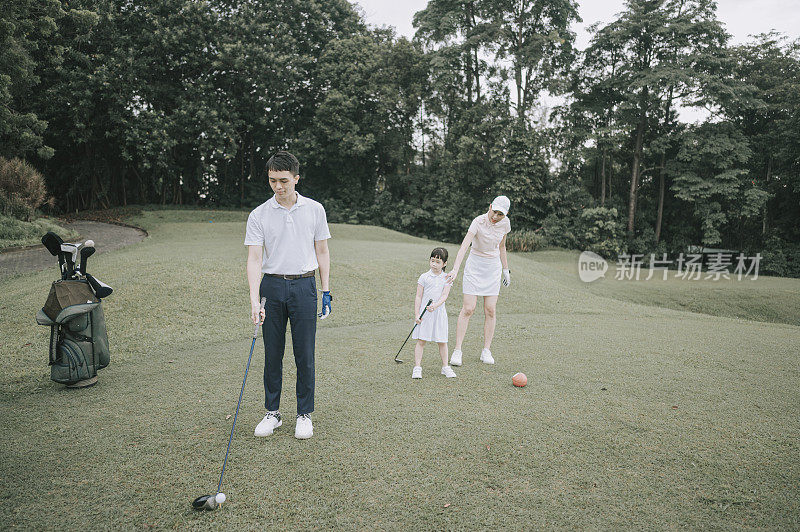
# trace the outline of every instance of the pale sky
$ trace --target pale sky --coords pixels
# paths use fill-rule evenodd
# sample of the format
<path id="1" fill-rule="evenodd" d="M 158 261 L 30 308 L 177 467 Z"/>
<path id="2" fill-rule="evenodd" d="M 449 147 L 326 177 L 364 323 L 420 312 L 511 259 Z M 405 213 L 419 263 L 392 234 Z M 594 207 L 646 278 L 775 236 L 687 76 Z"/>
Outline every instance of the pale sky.
<path id="1" fill-rule="evenodd" d="M 788 35 L 792 40 L 800 36 L 800 0 L 718 0 L 718 17 L 732 36 L 734 45 L 748 41 L 748 35 L 767 32 L 773 29 Z M 362 8 L 367 22 L 375 26 L 393 26 L 398 34 L 411 38 L 415 32 L 412 23 L 414 13 L 425 8 L 428 0 L 350 0 Z M 579 12 L 584 21 L 573 29 L 577 34 L 577 46 L 582 49 L 586 47 L 589 38 L 585 28 L 598 21 L 611 22 L 615 14 L 623 10 L 624 0 L 579 0 Z"/>

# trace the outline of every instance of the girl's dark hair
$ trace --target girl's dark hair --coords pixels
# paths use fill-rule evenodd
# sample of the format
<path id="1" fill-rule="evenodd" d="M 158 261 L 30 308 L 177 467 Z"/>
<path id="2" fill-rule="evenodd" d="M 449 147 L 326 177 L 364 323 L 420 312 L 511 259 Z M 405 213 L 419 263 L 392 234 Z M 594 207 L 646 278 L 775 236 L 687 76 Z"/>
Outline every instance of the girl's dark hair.
<path id="1" fill-rule="evenodd" d="M 293 155 L 286 151 L 277 151 L 267 162 L 267 167 L 268 171 L 290 171 L 294 177 L 299 174 L 299 160 Z"/>
<path id="2" fill-rule="evenodd" d="M 445 248 L 437 247 L 430 253 L 430 258 L 437 258 L 441 260 L 446 263 L 448 259 L 448 252 Z M 442 270 L 444 271 L 446 269 L 446 265 Z"/>

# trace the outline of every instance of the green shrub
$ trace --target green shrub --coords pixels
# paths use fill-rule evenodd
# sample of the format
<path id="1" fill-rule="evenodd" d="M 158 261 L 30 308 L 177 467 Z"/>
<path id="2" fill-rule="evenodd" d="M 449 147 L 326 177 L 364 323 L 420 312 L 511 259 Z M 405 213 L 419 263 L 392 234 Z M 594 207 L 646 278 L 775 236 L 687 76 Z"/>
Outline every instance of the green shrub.
<path id="1" fill-rule="evenodd" d="M 47 197 L 47 191 L 43 176 L 28 163 L 18 158 L 8 159 L 0 157 L 0 213 L 15 218 L 25 221 L 30 221 L 34 218 L 36 209 L 46 203 L 53 204 L 55 199 Z"/>
<path id="2" fill-rule="evenodd" d="M 531 230 L 511 231 L 507 236 L 506 243 L 506 249 L 509 251 L 514 251 L 529 252 L 538 251 L 544 248 L 547 244 L 546 240 L 543 235 L 537 233 Z"/>
<path id="3" fill-rule="evenodd" d="M 776 236 L 772 236 L 765 241 L 763 250 L 761 252 L 762 258 L 759 267 L 759 271 L 764 274 L 769 275 L 800 278 L 800 245 L 787 242 Z"/>
<path id="4" fill-rule="evenodd" d="M 584 209 L 581 215 L 581 224 L 583 228 L 583 248 L 596 253 L 607 259 L 615 259 L 623 248 L 622 239 L 623 235 L 622 227 L 618 218 L 618 212 L 616 208 L 597 207 Z"/>

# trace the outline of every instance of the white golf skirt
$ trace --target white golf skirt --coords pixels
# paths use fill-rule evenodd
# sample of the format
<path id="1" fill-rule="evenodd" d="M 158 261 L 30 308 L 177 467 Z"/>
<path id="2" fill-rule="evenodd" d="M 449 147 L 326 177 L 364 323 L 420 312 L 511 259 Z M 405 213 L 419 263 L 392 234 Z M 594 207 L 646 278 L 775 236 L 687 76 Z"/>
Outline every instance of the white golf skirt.
<path id="1" fill-rule="evenodd" d="M 448 319 L 445 305 L 444 304 L 433 312 L 426 312 L 422 319 L 421 323 L 416 326 L 412 335 L 412 339 L 444 343 L 448 342 Z"/>
<path id="2" fill-rule="evenodd" d="M 502 268 L 502 264 L 499 257 L 483 257 L 470 253 L 465 263 L 462 285 L 463 294 L 481 296 L 498 296 L 500 291 Z"/>

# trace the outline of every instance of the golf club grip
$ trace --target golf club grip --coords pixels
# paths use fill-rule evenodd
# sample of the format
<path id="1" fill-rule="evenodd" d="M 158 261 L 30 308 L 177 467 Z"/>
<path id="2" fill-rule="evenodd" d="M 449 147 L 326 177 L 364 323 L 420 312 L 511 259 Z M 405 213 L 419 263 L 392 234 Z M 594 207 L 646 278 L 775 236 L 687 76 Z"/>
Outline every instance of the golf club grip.
<path id="1" fill-rule="evenodd" d="M 420 318 L 421 320 L 426 311 L 428 306 L 430 306 L 433 302 L 432 298 L 431 300 L 430 298 L 428 302 L 425 306 L 421 314 L 420 313 Z"/>
<path id="2" fill-rule="evenodd" d="M 255 326 L 253 337 L 254 339 L 257 338 L 258 332 L 259 327 L 261 326 L 262 322 L 257 323 Z M 266 303 L 266 298 L 262 297 L 260 301 L 260 310 L 264 310 Z"/>
<path id="3" fill-rule="evenodd" d="M 83 247 L 80 252 L 80 265 L 79 270 L 82 275 L 86 276 L 86 262 L 89 257 L 95 253 L 95 247 Z"/>

